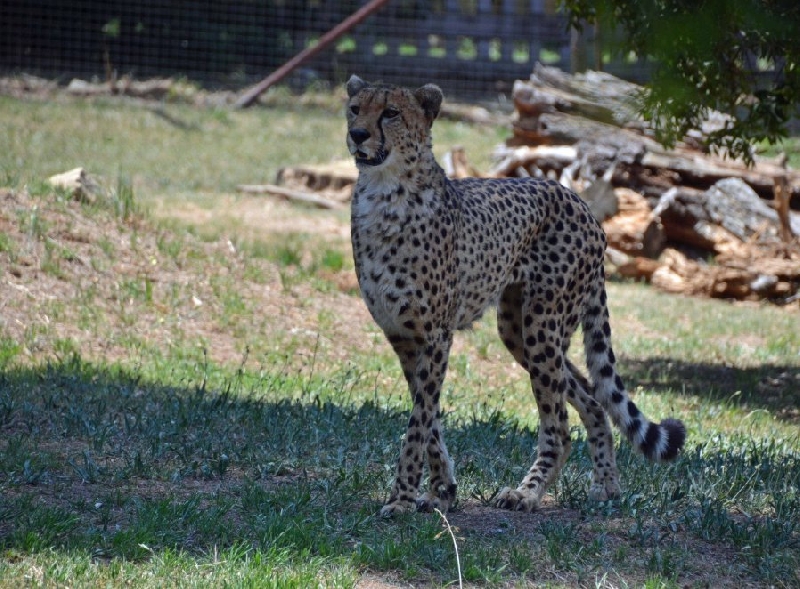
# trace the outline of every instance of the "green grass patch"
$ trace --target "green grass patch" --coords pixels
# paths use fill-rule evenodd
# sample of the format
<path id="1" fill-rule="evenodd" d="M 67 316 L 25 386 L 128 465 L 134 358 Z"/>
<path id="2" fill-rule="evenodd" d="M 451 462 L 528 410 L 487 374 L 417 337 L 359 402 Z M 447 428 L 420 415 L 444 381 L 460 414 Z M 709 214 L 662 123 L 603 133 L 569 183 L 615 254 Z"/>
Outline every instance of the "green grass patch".
<path id="1" fill-rule="evenodd" d="M 41 187 L 41 191 L 51 191 L 42 181 L 51 175 L 80 166 L 114 184 L 121 177 L 117 192 L 121 207 L 125 207 L 126 190 L 132 187 L 140 198 L 184 193 L 233 192 L 238 184 L 273 182 L 279 169 L 290 165 L 324 163 L 337 159 L 349 159 L 345 141 L 343 102 L 328 98 L 326 108 L 303 107 L 296 97 L 286 96 L 268 107 L 237 111 L 201 109 L 179 104 L 166 104 L 145 108 L 112 100 L 28 102 L 0 96 L 0 170 L 6 170 L 7 183 L 13 186 Z M 456 143 L 466 146 L 471 163 L 481 169 L 488 169 L 497 135 L 480 128 L 444 120 L 437 123 L 434 135 L 437 152 L 442 153 Z M 320 141 L 319 137 L 331 137 L 330 141 Z"/>
<path id="2" fill-rule="evenodd" d="M 784 152 L 787 157 L 787 164 L 791 167 L 797 169 L 800 165 L 800 140 L 796 137 L 789 137 L 774 144 L 765 143 L 759 146 L 760 153 L 767 157 L 775 157 Z"/>
<path id="3" fill-rule="evenodd" d="M 363 570 L 440 584 L 456 577 L 453 548 L 437 516 L 413 515 L 386 521 L 375 516 L 390 483 L 405 416 L 403 394 L 385 397 L 375 389 L 374 375 L 353 367 L 322 373 L 265 367 L 256 372 L 198 362 L 170 360 L 133 369 L 88 363 L 74 353 L 63 360 L 36 367 L 6 367 L 0 377 L 0 427 L 4 433 L 0 464 L 3 576 L 11 584 L 45 561 L 42 582 L 96 583 L 118 574 L 130 580 L 154 570 L 193 582 L 207 578 L 197 572 L 212 567 L 215 582 L 256 573 L 251 567 L 253 558 L 267 571 L 281 571 L 288 584 L 336 582 L 352 587 Z M 498 409 L 476 399 L 472 403 L 446 404 L 447 441 L 459 465 L 461 503 L 449 516 L 456 529 L 465 580 L 492 584 L 539 579 L 542 570 L 554 570 L 579 584 L 592 582 L 598 572 L 622 579 L 654 579 L 670 584 L 696 574 L 695 549 L 725 551 L 736 564 L 736 572 L 755 583 L 792 585 L 798 564 L 798 523 L 800 519 L 800 441 L 793 426 L 784 437 L 730 432 L 710 422 L 701 436 L 692 417 L 686 455 L 674 465 L 649 465 L 622 443 L 618 457 L 625 489 L 619 502 L 592 504 L 586 498 L 586 474 L 590 469 L 584 433 L 575 427 L 573 453 L 553 491 L 555 503 L 541 514 L 513 515 L 489 507 L 498 487 L 519 480 L 530 464 L 537 432 L 500 403 Z M 725 580 L 730 571 L 718 562 L 712 578 Z"/>

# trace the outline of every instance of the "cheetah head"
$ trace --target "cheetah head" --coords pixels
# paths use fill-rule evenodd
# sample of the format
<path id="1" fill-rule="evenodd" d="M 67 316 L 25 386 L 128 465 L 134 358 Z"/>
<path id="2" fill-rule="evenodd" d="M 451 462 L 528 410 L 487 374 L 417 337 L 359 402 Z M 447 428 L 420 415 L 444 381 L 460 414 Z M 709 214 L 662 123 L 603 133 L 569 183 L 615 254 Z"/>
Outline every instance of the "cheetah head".
<path id="1" fill-rule="evenodd" d="M 421 149 L 431 149 L 431 127 L 439 111 L 443 97 L 440 88 L 430 83 L 414 91 L 400 87 L 368 83 L 353 74 L 347 83 L 348 102 L 346 112 L 348 127 L 347 142 L 350 153 L 354 156 L 357 166 L 361 170 L 383 167 L 391 167 L 399 171 L 413 166 L 420 158 Z"/>

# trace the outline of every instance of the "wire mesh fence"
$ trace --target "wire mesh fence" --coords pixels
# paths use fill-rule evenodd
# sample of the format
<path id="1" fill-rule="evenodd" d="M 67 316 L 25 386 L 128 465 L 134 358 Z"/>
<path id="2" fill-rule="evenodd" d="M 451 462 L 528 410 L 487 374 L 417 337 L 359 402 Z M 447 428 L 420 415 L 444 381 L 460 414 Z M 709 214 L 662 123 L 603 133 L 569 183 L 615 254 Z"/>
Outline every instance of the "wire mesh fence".
<path id="1" fill-rule="evenodd" d="M 323 35 L 369 2 L 360 0 L 5 0 L 0 5 L 0 74 L 27 73 L 69 82 L 72 77 L 95 78 L 183 76 L 208 87 L 240 88 L 262 78 L 302 50 L 318 42 Z M 565 67 L 569 65 L 570 37 L 565 16 L 557 12 L 556 0 L 392 0 L 370 17 L 355 26 L 286 78 L 285 82 L 297 88 L 341 83 L 352 73 L 397 84 L 436 80 L 448 92 L 468 97 L 509 89 L 515 79 L 528 76 L 536 60 Z"/>

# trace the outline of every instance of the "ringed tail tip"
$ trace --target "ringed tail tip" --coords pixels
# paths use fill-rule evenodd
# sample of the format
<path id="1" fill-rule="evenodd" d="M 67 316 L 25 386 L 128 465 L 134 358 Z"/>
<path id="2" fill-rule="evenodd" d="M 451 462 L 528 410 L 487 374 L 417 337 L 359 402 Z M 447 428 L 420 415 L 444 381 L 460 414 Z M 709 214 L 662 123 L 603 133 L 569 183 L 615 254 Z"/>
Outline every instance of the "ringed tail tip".
<path id="1" fill-rule="evenodd" d="M 679 420 L 670 418 L 662 420 L 660 425 L 667 434 L 666 446 L 660 456 L 660 460 L 667 461 L 675 459 L 680 451 L 683 447 L 686 439 L 686 429 L 683 423 Z"/>

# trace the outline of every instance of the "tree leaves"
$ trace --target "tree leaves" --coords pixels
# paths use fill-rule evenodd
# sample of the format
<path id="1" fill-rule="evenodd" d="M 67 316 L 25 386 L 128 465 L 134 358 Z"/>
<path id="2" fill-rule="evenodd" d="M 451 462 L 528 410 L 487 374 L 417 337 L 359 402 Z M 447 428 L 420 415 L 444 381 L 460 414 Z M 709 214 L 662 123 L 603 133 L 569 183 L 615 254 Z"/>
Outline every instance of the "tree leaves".
<path id="1" fill-rule="evenodd" d="M 598 23 L 603 31 L 618 31 L 611 50 L 623 54 L 634 52 L 641 57 L 651 58 L 655 64 L 652 78 L 640 98 L 640 108 L 644 117 L 652 123 L 658 140 L 669 146 L 681 139 L 690 128 L 699 128 L 711 109 L 732 115 L 730 124 L 708 135 L 707 148 L 752 162 L 754 146 L 762 142 L 774 143 L 787 135 L 787 122 L 797 114 L 800 95 L 800 4 L 791 0 L 562 0 L 573 26 L 581 27 L 585 23 Z"/>

